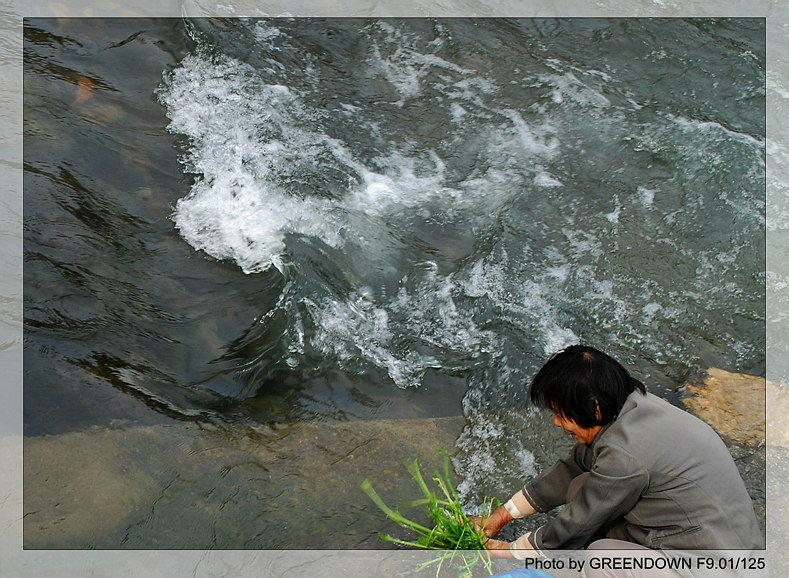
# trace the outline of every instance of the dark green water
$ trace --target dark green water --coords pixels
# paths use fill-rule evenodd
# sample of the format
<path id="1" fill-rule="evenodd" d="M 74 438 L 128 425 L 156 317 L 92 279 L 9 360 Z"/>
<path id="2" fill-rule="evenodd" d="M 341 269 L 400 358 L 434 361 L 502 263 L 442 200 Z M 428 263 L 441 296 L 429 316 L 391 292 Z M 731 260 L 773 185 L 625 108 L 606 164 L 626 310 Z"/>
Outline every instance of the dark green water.
<path id="1" fill-rule="evenodd" d="M 572 342 L 589 342 L 620 358 L 651 390 L 676 402 L 681 385 L 711 367 L 765 375 L 765 34 L 763 20 L 610 19 L 492 20 L 238 20 L 34 19 L 26 22 L 24 64 L 25 435 L 60 433 L 98 425 L 196 420 L 222 422 L 328 421 L 465 414 L 468 421 L 456 466 L 473 501 L 480 482 L 499 472 L 502 493 L 555 449 L 549 419 L 521 412 L 529 379 L 549 354 Z"/>

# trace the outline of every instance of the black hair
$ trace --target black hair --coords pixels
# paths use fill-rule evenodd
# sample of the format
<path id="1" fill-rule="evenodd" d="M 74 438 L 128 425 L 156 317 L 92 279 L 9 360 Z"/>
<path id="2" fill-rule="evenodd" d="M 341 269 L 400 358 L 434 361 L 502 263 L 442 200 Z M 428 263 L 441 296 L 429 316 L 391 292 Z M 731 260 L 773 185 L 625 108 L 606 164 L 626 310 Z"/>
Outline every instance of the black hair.
<path id="1" fill-rule="evenodd" d="M 632 377 L 622 365 L 610 356 L 590 346 L 574 345 L 552 356 L 535 375 L 530 386 L 530 398 L 535 405 L 551 409 L 563 416 L 571 419 L 581 427 L 587 428 L 610 423 L 617 417 L 628 395 L 636 390 L 646 394 L 646 388 L 640 381 Z"/>

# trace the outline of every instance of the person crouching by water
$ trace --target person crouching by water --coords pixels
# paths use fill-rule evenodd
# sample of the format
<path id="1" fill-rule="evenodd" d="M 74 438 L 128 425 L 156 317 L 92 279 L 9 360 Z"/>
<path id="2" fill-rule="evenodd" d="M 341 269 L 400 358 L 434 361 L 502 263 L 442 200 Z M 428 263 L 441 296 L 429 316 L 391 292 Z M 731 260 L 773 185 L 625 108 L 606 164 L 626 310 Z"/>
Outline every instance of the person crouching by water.
<path id="1" fill-rule="evenodd" d="M 512 542 L 491 539 L 486 544 L 491 554 L 526 559 L 545 549 L 573 550 L 587 548 L 587 558 L 591 550 L 609 549 L 624 550 L 640 556 L 663 556 L 661 550 L 764 549 L 764 536 L 758 524 L 750 498 L 729 451 L 715 431 L 698 418 L 652 394 L 617 361 L 594 347 L 575 345 L 551 357 L 534 377 L 530 389 L 531 400 L 538 406 L 553 410 L 555 425 L 562 428 L 577 441 L 569 456 L 526 484 L 524 488 L 486 518 L 471 518 L 492 538 L 508 522 L 566 504 L 556 517 Z M 621 574 L 594 573 L 587 567 L 587 576 Z M 675 572 L 668 570 L 660 575 L 677 576 Z"/>

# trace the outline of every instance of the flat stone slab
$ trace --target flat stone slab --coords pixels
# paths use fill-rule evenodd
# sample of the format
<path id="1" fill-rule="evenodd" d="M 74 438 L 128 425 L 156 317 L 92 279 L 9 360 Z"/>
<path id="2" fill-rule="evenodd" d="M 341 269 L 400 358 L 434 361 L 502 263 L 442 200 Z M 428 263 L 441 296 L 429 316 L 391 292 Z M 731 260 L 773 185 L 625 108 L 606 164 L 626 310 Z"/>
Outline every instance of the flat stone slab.
<path id="1" fill-rule="evenodd" d="M 24 547 L 38 549 L 250 549 L 381 548 L 378 533 L 399 531 L 358 487 L 365 477 L 390 505 L 422 497 L 405 466 L 406 460 L 419 459 L 426 478 L 444 464 L 437 447 L 451 451 L 465 421 L 463 417 L 430 419 L 288 424 L 280 426 L 212 426 L 188 424 L 101 430 L 24 439 Z"/>

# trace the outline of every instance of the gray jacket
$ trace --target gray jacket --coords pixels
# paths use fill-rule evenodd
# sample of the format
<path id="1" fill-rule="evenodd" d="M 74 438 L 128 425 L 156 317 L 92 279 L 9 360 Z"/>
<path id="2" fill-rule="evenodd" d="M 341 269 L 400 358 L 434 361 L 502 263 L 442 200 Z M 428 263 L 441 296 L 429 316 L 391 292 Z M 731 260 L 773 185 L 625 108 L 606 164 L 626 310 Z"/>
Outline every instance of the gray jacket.
<path id="1" fill-rule="evenodd" d="M 590 445 L 576 444 L 568 458 L 559 461 L 549 470 L 526 484 L 523 493 L 538 513 L 548 511 L 564 503 L 566 491 L 571 480 L 585 471 L 591 472 L 577 495 L 556 517 L 532 533 L 532 545 L 538 549 L 582 549 L 603 530 L 616 526 L 615 537 L 656 549 L 764 549 L 764 536 L 755 517 L 752 503 L 730 453 L 720 438 L 706 423 L 656 396 L 635 391 L 628 397 L 617 418 L 605 427 Z"/>

